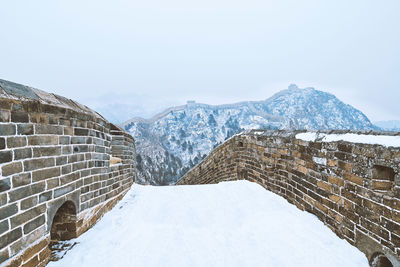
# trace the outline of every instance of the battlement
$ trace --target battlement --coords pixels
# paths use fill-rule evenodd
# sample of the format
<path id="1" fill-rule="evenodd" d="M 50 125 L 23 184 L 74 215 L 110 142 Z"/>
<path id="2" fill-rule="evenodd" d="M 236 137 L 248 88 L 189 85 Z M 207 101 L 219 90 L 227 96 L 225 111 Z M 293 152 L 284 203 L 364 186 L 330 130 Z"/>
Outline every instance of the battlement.
<path id="1" fill-rule="evenodd" d="M 122 129 L 110 123 L 94 111 L 72 100 L 8 81 L 0 80 L 0 253 L 0 264 L 18 266 L 26 264 L 30 266 L 45 266 L 50 256 L 49 245 L 51 241 L 67 240 L 78 236 L 87 230 L 127 192 L 135 180 L 135 150 L 134 139 Z M 117 159 L 114 164 L 110 164 L 110 157 Z"/>
<path id="2" fill-rule="evenodd" d="M 400 142 L 400 133 L 360 132 L 337 131 L 310 133 L 303 131 L 276 131 L 252 130 L 234 136 L 218 147 L 207 157 L 179 180 L 176 184 L 203 184 L 242 179 L 258 183 L 268 190 L 280 195 L 299 208 L 314 214 L 339 236 L 358 248 L 367 256 L 372 266 L 381 266 L 388 260 L 395 266 L 400 266 Z M 350 142 L 341 140 L 354 140 Z"/>

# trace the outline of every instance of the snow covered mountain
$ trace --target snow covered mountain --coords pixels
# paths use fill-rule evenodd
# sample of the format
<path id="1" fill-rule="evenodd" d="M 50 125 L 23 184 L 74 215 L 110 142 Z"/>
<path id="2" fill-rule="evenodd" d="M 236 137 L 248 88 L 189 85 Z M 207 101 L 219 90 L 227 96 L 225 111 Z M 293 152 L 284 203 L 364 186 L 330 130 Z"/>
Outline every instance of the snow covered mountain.
<path id="1" fill-rule="evenodd" d="M 300 89 L 295 85 L 290 85 L 288 89 L 282 91 L 263 101 L 241 102 L 240 103 L 214 106 L 205 104 L 200 104 L 190 101 L 186 105 L 170 108 L 148 120 L 140 118 L 135 118 L 123 124 L 124 128 L 133 135 L 136 141 L 138 168 L 138 183 L 169 184 L 176 181 L 193 166 L 199 162 L 219 144 L 234 134 L 246 129 L 301 129 L 316 130 L 339 129 L 364 130 L 376 128 L 363 113 L 349 105 L 345 104 L 331 94 L 310 88 Z"/>
<path id="2" fill-rule="evenodd" d="M 375 125 L 383 129 L 383 130 L 392 131 L 400 131 L 400 120 L 391 120 L 387 121 L 380 121 L 374 122 L 374 126 Z"/>

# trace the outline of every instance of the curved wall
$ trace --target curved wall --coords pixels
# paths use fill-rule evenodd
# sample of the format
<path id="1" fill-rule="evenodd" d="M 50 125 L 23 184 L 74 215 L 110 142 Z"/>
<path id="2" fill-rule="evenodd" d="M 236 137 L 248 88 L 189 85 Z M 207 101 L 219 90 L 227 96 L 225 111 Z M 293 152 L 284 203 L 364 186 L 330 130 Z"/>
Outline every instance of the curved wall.
<path id="1" fill-rule="evenodd" d="M 215 149 L 212 153 L 177 182 L 178 185 L 191 184 L 217 183 L 223 181 L 246 179 L 257 183 L 269 190 L 283 197 L 300 209 L 313 213 L 339 236 L 358 248 L 365 253 L 371 263 L 375 255 L 384 254 L 396 266 L 400 266 L 400 148 L 389 148 L 378 145 L 359 144 L 347 142 L 308 142 L 294 138 L 298 132 L 272 131 L 253 131 L 236 135 Z"/>
<path id="2" fill-rule="evenodd" d="M 111 124 L 94 111 L 71 100 L 22 85 L 0 80 L 0 255 L 0 264 L 15 266 L 23 265 L 32 266 L 43 266 L 47 263 L 50 253 L 48 248 L 53 219 L 58 209 L 67 201 L 73 202 L 76 214 L 70 236 L 78 236 L 94 224 L 107 210 L 111 209 L 130 187 L 135 180 L 135 148 L 133 138 L 121 129 Z M 110 164 L 110 156 L 121 158 L 121 163 L 113 165 Z"/>

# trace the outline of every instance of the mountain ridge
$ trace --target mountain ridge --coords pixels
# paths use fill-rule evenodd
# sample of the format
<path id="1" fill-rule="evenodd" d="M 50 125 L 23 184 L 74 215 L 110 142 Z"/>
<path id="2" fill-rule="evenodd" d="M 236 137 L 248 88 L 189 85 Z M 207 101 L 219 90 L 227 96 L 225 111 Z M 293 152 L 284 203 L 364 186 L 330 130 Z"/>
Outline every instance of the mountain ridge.
<path id="1" fill-rule="evenodd" d="M 139 168 L 139 183 L 168 184 L 175 181 L 189 169 L 204 158 L 216 146 L 231 136 L 243 130 L 266 128 L 266 129 L 311 130 L 332 130 L 337 129 L 360 130 L 368 130 L 377 129 L 362 112 L 349 105 L 342 102 L 332 94 L 317 90 L 310 87 L 302 89 L 292 84 L 289 88 L 276 93 L 267 99 L 259 101 L 244 101 L 231 104 L 213 105 L 198 103 L 190 101 L 185 105 L 171 107 L 149 119 L 134 118 L 125 122 L 122 126 L 134 136 L 137 144 Z"/>

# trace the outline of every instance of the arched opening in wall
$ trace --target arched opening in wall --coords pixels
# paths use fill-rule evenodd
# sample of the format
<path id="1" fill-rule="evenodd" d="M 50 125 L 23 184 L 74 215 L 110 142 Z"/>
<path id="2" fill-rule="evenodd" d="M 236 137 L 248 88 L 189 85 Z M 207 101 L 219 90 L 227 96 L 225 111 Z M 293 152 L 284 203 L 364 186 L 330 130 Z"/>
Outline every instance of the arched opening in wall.
<path id="1" fill-rule="evenodd" d="M 72 201 L 67 201 L 59 208 L 54 216 L 53 221 L 51 226 L 50 235 L 51 242 L 50 243 L 50 248 L 52 252 L 50 259 L 50 261 L 56 261 L 62 258 L 68 250 L 72 248 L 76 243 L 68 240 L 70 240 L 77 237 L 77 226 L 76 228 L 77 216 L 76 207 Z"/>
<path id="2" fill-rule="evenodd" d="M 387 191 L 391 190 L 393 188 L 394 184 L 394 178 L 395 176 L 394 169 L 390 167 L 378 165 L 374 165 L 372 171 L 372 188 L 376 190 Z"/>
<path id="3" fill-rule="evenodd" d="M 377 253 L 372 257 L 371 266 L 374 267 L 393 267 L 393 265 L 389 259 L 383 254 L 379 253 Z"/>

